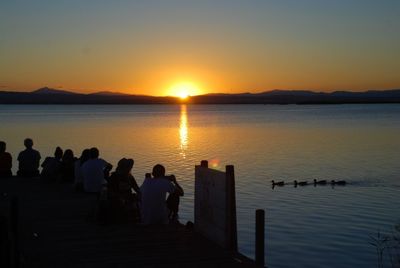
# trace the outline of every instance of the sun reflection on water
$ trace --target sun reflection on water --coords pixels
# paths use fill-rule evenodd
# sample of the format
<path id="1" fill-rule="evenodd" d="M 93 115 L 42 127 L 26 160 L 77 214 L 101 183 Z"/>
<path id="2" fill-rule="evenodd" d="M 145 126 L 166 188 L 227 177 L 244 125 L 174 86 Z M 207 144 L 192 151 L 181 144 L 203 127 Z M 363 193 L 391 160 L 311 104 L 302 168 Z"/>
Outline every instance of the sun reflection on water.
<path id="1" fill-rule="evenodd" d="M 180 135 L 180 154 L 185 160 L 186 156 L 186 152 L 188 145 L 188 129 L 187 110 L 187 106 L 183 104 L 182 106 L 181 104 L 180 121 L 179 133 Z"/>

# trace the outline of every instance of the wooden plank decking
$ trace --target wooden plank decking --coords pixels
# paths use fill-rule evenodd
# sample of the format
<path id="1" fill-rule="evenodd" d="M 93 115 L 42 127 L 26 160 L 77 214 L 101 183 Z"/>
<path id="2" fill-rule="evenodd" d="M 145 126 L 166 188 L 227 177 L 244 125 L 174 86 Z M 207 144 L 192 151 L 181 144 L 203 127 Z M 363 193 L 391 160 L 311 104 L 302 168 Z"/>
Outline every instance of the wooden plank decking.
<path id="1" fill-rule="evenodd" d="M 7 213 L 11 197 L 17 195 L 20 207 L 19 228 L 19 246 L 21 254 L 21 267 L 125 267 L 255 267 L 254 262 L 239 254 L 233 255 L 197 234 L 181 225 L 158 227 L 147 227 L 131 224 L 118 224 L 102 225 L 89 216 L 96 206 L 96 197 L 74 192 L 71 185 L 65 184 L 43 184 L 37 179 L 27 179 L 13 178 L 0 181 L 1 200 L 0 205 L 0 213 Z"/>

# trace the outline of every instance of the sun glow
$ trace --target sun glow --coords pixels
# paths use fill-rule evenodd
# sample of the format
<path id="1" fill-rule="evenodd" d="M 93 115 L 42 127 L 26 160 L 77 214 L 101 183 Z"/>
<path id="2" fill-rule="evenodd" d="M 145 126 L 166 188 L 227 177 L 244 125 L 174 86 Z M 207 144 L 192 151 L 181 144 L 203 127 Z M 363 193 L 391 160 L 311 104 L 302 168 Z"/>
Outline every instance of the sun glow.
<path id="1" fill-rule="evenodd" d="M 183 82 L 175 84 L 170 88 L 169 93 L 169 95 L 177 97 L 181 98 L 180 99 L 184 100 L 191 96 L 199 94 L 200 90 L 199 90 L 198 86 L 193 83 L 189 82 Z"/>

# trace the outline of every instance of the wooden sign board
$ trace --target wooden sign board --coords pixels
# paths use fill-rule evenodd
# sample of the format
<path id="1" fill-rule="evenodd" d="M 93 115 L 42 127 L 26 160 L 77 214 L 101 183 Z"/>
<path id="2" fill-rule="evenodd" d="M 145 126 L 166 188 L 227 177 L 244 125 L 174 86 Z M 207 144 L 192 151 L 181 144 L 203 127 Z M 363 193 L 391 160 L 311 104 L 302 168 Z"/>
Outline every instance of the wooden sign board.
<path id="1" fill-rule="evenodd" d="M 227 172 L 210 169 L 206 166 L 206 161 L 202 161 L 202 165 L 195 167 L 195 229 L 206 237 L 224 248 L 236 251 L 237 247 L 236 220 L 236 212 L 235 191 L 233 166 L 227 166 Z"/>

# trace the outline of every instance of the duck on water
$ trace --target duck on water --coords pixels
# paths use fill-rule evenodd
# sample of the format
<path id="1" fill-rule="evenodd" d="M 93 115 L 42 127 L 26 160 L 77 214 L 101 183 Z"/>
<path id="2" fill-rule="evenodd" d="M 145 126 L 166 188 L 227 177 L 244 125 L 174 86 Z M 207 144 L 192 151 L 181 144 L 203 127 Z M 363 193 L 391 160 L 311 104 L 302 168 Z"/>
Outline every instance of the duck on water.
<path id="1" fill-rule="evenodd" d="M 299 181 L 299 183 L 296 179 L 294 182 L 294 185 L 295 187 L 300 186 L 304 186 L 308 185 L 308 182 L 306 181 Z"/>
<path id="2" fill-rule="evenodd" d="M 325 180 L 318 180 L 314 179 L 314 186 L 317 185 L 326 185 L 327 183 L 327 181 Z"/>
<path id="3" fill-rule="evenodd" d="M 275 186 L 284 186 L 285 185 L 284 181 L 280 181 L 276 182 L 273 180 L 271 181 L 272 183 L 273 188 Z"/>
<path id="4" fill-rule="evenodd" d="M 333 180 L 331 181 L 331 185 L 345 185 L 348 183 L 344 180 L 341 180 L 337 181 Z"/>

